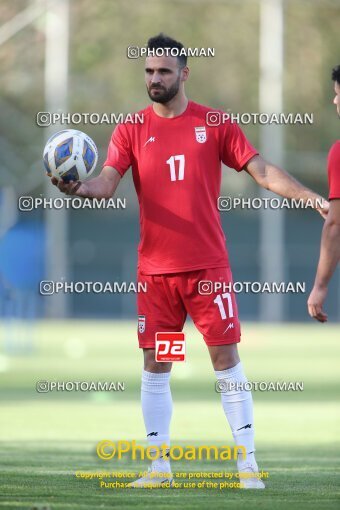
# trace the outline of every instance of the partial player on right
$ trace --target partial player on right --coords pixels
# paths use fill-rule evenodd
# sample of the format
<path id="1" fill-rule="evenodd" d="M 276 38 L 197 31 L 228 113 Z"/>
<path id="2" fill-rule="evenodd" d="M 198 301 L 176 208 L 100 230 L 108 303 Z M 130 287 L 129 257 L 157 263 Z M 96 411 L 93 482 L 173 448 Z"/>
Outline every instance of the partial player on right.
<path id="1" fill-rule="evenodd" d="M 327 315 L 323 310 L 323 305 L 327 294 L 329 282 L 340 260 L 340 141 L 339 139 L 331 146 L 328 157 L 329 203 L 330 201 L 329 211 L 323 227 L 321 241 L 320 254 L 314 286 L 308 299 L 308 311 L 310 316 L 321 322 L 327 321 Z M 339 118 L 340 116 L 340 64 L 332 70 L 332 79 L 334 83 L 335 96 L 333 101 L 336 107 Z"/>

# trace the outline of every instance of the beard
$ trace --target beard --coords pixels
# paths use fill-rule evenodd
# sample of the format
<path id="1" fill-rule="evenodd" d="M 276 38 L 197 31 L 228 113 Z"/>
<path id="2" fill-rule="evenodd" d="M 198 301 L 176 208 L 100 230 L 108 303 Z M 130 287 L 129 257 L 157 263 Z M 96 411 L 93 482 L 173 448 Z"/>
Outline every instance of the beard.
<path id="1" fill-rule="evenodd" d="M 149 97 L 152 101 L 158 103 L 165 104 L 172 100 L 177 94 L 179 90 L 180 82 L 180 78 L 179 76 L 175 83 L 168 88 L 168 89 L 162 86 L 154 85 L 150 86 L 147 90 Z"/>

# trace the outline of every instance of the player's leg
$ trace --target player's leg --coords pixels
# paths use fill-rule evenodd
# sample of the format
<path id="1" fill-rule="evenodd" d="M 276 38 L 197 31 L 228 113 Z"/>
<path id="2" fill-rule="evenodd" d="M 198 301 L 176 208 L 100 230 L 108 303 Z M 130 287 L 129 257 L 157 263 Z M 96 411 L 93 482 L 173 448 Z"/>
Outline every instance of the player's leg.
<path id="1" fill-rule="evenodd" d="M 218 387 L 222 388 L 221 399 L 224 411 L 232 431 L 236 444 L 245 447 L 247 452 L 246 460 L 239 456 L 238 469 L 256 473 L 258 470 L 254 455 L 254 442 L 253 405 L 251 392 L 246 389 L 243 384 L 247 381 L 238 353 L 237 344 L 240 340 L 240 326 L 235 295 L 231 288 L 232 278 L 230 268 L 213 268 L 190 273 L 185 281 L 183 277 L 183 297 L 185 305 L 197 328 L 201 332 L 208 347 L 216 376 L 220 383 Z M 263 488 L 265 484 L 255 476 L 244 481 L 244 486 L 248 488 Z M 212 283 L 207 287 L 199 284 L 203 281 Z"/>
<path id="2" fill-rule="evenodd" d="M 243 446 L 247 452 L 245 458 L 240 449 L 237 465 L 240 476 L 240 480 L 245 488 L 264 488 L 264 484 L 258 477 L 258 468 L 255 458 L 253 407 L 253 402 L 251 393 L 247 388 L 245 384 L 247 381 L 238 353 L 237 344 L 228 344 L 224 345 L 207 345 L 218 382 L 217 388 L 221 395 L 221 400 L 223 409 L 231 429 L 236 446 Z M 243 473 L 247 477 L 253 472 L 255 477 L 241 478 Z"/>
<path id="3" fill-rule="evenodd" d="M 164 449 L 163 445 L 170 447 L 170 424 L 173 406 L 170 385 L 170 376 L 172 363 L 159 363 L 155 361 L 155 349 L 147 348 L 143 348 L 144 360 L 144 367 L 142 372 L 141 395 L 141 403 L 148 445 L 162 452 L 157 459 L 153 460 L 147 475 L 140 478 L 129 484 L 129 488 L 156 488 L 162 486 L 172 486 L 172 479 L 171 468 L 169 459 L 168 449 Z"/>
<path id="4" fill-rule="evenodd" d="M 148 445 L 163 452 L 162 444 L 170 446 L 170 424 L 173 406 L 170 385 L 170 378 L 172 363 L 155 362 L 155 338 L 156 332 L 165 331 L 181 331 L 186 317 L 186 312 L 173 284 L 171 277 L 159 276 L 139 276 L 139 281 L 147 281 L 147 293 L 138 295 L 138 303 L 139 325 L 138 331 L 139 347 L 143 348 L 144 360 L 144 366 L 142 374 L 141 397 L 141 403 Z M 133 488 L 142 488 L 162 486 L 172 486 L 171 466 L 167 450 L 165 454 L 154 460 L 147 475 L 128 485 Z"/>
<path id="5" fill-rule="evenodd" d="M 147 438 L 149 446 L 154 446 L 159 448 L 164 445 L 170 446 L 170 424 L 173 406 L 170 384 L 170 375 L 172 364 L 164 362 L 160 363 L 155 361 L 155 349 L 143 349 L 144 359 L 144 367 L 142 375 L 141 396 L 141 403 Z M 166 451 L 164 457 L 162 454 L 159 458 L 152 461 L 152 471 L 156 471 L 162 473 L 171 473 L 170 462 L 168 456 L 168 451 Z"/>

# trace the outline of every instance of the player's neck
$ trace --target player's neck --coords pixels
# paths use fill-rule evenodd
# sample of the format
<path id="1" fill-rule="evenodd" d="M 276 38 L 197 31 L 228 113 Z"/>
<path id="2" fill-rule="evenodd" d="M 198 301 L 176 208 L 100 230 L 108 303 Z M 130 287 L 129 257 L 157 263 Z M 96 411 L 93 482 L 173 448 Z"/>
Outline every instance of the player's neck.
<path id="1" fill-rule="evenodd" d="M 167 103 L 166 104 L 156 103 L 154 101 L 153 106 L 154 112 L 159 116 L 169 118 L 175 117 L 182 114 L 186 110 L 189 100 L 184 94 L 179 97 L 177 96 Z"/>

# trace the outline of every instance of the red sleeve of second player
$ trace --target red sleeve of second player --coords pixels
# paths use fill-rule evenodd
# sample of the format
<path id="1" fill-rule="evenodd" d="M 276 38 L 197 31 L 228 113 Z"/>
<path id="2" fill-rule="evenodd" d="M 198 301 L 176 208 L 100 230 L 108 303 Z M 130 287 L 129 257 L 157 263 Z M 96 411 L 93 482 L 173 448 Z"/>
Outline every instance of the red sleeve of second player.
<path id="1" fill-rule="evenodd" d="M 229 167 L 233 168 L 238 171 L 241 171 L 245 165 L 251 158 L 259 153 L 250 143 L 237 123 L 230 123 L 232 122 L 221 125 L 221 136 L 220 141 L 221 161 Z"/>
<path id="2" fill-rule="evenodd" d="M 328 159 L 328 170 L 329 192 L 329 199 L 340 199 L 340 140 L 334 143 L 329 152 Z"/>
<path id="3" fill-rule="evenodd" d="M 106 159 L 103 166 L 109 166 L 113 167 L 123 176 L 128 169 L 132 165 L 131 148 L 126 128 L 123 124 L 118 124 L 115 129 L 112 135 L 109 145 Z"/>

